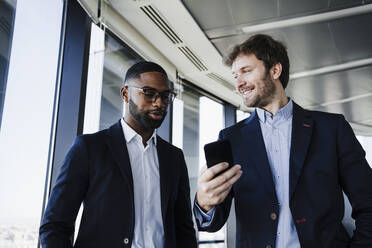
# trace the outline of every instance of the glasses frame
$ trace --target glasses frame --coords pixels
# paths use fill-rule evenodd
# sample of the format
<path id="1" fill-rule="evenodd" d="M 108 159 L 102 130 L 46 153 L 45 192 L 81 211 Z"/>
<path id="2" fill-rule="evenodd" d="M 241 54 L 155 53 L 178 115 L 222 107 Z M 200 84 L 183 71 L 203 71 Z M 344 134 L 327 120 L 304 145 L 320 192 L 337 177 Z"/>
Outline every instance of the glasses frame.
<path id="1" fill-rule="evenodd" d="M 148 86 L 140 87 L 132 85 L 126 85 L 123 87 L 127 87 L 127 88 L 131 87 L 142 91 L 145 100 L 152 103 L 155 103 L 159 98 L 160 97 L 163 103 L 170 104 L 173 102 L 177 95 L 177 93 L 171 90 L 167 91 L 164 91 L 160 92 L 153 88 Z M 146 89 L 151 90 L 156 92 L 156 93 L 152 98 L 151 100 L 147 99 L 146 98 L 145 90 L 148 90 Z M 169 96 L 166 98 L 170 100 L 165 100 L 164 92 L 169 92 Z"/>

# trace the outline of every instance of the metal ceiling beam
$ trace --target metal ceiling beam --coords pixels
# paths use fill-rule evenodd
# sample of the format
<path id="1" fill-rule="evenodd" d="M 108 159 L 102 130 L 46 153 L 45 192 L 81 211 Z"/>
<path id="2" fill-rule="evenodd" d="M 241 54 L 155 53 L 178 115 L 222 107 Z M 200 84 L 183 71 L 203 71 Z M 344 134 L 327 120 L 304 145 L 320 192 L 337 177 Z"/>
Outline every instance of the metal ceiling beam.
<path id="1" fill-rule="evenodd" d="M 335 101 L 330 101 L 315 105 L 305 106 L 305 108 L 314 109 L 314 108 L 323 107 L 330 105 L 336 104 L 340 104 L 344 103 L 349 102 L 363 98 L 370 97 L 372 96 L 372 92 L 367 93 L 363 94 L 362 94 L 346 98 L 342 99 L 334 100 Z"/>
<path id="2" fill-rule="evenodd" d="M 320 75 L 325 74 L 342 71 L 368 66 L 372 65 L 372 58 L 365 58 L 367 59 L 354 60 L 349 62 L 333 65 L 327 66 L 320 68 L 306 71 L 298 72 L 290 74 L 290 79 L 292 80 L 307 77 Z"/>
<path id="3" fill-rule="evenodd" d="M 205 32 L 210 39 L 212 40 L 224 37 L 232 36 L 241 34 L 258 33 L 263 32 L 269 30 L 301 25 L 313 23 L 329 21 L 352 16 L 364 14 L 372 12 L 372 4 L 365 4 L 360 6 L 338 10 L 330 11 L 322 13 L 304 16 L 300 17 L 296 17 L 283 20 L 275 21 L 261 24 L 251 25 L 245 24 L 227 27 L 205 30 Z"/>

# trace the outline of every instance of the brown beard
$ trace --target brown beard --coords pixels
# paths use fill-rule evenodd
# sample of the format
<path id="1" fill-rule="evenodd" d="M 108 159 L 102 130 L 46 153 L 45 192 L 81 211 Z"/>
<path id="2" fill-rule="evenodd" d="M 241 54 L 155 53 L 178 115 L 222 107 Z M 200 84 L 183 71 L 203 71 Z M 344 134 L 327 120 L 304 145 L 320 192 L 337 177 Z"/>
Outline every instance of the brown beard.
<path id="1" fill-rule="evenodd" d="M 270 79 L 270 75 L 271 74 L 267 73 L 265 75 L 261 80 L 263 83 L 262 92 L 261 90 L 261 95 L 258 95 L 254 103 L 247 107 L 257 107 L 261 108 L 268 105 L 272 100 L 272 96 L 274 95 L 276 88 L 274 82 Z"/>

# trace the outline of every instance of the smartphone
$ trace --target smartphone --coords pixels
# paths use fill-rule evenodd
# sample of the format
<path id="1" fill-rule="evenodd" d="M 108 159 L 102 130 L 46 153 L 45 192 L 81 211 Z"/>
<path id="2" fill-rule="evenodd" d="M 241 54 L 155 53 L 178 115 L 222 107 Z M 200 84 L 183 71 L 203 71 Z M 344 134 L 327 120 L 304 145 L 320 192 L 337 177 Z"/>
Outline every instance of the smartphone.
<path id="1" fill-rule="evenodd" d="M 227 162 L 229 165 L 229 167 L 216 175 L 217 176 L 221 174 L 233 166 L 233 159 L 231 145 L 229 140 L 225 139 L 222 139 L 215 142 L 210 143 L 205 145 L 204 148 L 207 165 L 208 169 L 209 168 L 219 163 L 223 162 Z"/>

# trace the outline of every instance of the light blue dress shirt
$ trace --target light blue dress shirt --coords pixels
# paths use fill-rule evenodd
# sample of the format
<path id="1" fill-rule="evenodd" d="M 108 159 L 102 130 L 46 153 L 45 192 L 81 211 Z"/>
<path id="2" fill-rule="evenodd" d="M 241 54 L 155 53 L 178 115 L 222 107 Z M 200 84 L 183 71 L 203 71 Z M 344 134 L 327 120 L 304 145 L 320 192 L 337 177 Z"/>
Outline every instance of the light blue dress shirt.
<path id="1" fill-rule="evenodd" d="M 289 162 L 291 143 L 292 124 L 293 114 L 293 104 L 292 100 L 289 100 L 288 104 L 277 111 L 274 115 L 262 109 L 257 108 L 256 110 L 258 115 L 267 154 L 273 177 L 277 197 L 280 205 L 276 244 L 276 248 L 299 248 L 300 244 L 289 206 Z M 214 214 L 215 208 L 211 209 L 208 213 L 205 213 L 197 206 L 196 216 L 203 227 L 207 227 L 212 222 Z"/>

